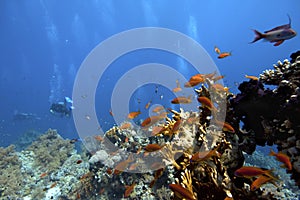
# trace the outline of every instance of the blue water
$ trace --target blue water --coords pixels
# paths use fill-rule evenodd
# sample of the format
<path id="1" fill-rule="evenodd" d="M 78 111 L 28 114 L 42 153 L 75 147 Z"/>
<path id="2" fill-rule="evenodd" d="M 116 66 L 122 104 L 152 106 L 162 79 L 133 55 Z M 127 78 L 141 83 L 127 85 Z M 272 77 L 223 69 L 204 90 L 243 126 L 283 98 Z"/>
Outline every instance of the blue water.
<path id="1" fill-rule="evenodd" d="M 159 0 L 160 1 L 138 0 L 93 0 L 89 1 L 75 0 L 60 1 L 56 0 L 30 0 L 26 1 L 10 0 L 1 0 L 0 5 L 0 56 L 1 60 L 0 73 L 0 97 L 1 101 L 0 124 L 0 146 L 6 146 L 13 143 L 27 131 L 32 130 L 43 132 L 50 128 L 58 129 L 59 133 L 66 138 L 78 138 L 72 117 L 68 118 L 52 115 L 49 111 L 51 103 L 63 100 L 64 96 L 72 96 L 72 90 L 77 71 L 85 58 L 98 44 L 115 34 L 134 28 L 153 26 L 166 28 L 178 31 L 191 37 L 204 47 L 216 64 L 221 74 L 225 75 L 224 83 L 236 94 L 237 90 L 235 83 L 245 80 L 244 74 L 257 75 L 267 68 L 271 68 L 273 63 L 288 58 L 291 53 L 299 50 L 300 38 L 297 36 L 277 47 L 267 42 L 259 41 L 253 44 L 247 44 L 254 39 L 254 34 L 251 29 L 262 31 L 268 30 L 276 26 L 288 23 L 287 13 L 291 16 L 293 29 L 300 33 L 300 15 L 299 10 L 300 4 L 299 0 L 278 1 L 280 0 L 268 1 L 250 0 L 241 2 L 235 1 Z M 187 78 L 195 73 L 187 64 L 164 52 L 142 51 L 118 60 L 106 72 L 102 81 L 99 85 L 96 100 L 96 108 L 103 111 L 98 118 L 105 130 L 115 123 L 109 113 L 109 100 L 105 98 L 110 95 L 114 84 L 123 74 L 133 66 L 150 62 L 155 62 L 172 66 Z M 131 110 L 144 109 L 144 105 L 152 98 L 153 103 L 158 102 L 164 94 L 162 104 L 167 105 L 173 96 L 167 90 L 161 89 L 159 94 L 140 91 L 136 91 L 135 95 L 141 97 L 141 104 L 137 103 L 137 98 L 132 98 Z M 35 120 L 12 120 L 15 111 L 35 114 L 41 119 Z M 214 49 L 215 44 L 223 51 L 232 51 L 232 56 L 221 60 L 217 59 Z M 106 85 L 101 89 L 101 84 Z M 174 87 L 176 78 L 174 76 Z"/>

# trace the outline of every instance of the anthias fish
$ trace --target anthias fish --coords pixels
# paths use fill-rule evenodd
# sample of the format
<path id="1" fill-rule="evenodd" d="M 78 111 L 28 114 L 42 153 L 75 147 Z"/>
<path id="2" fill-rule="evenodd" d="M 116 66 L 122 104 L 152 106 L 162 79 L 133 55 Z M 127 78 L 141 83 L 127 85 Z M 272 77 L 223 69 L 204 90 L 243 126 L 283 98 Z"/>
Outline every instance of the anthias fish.
<path id="1" fill-rule="evenodd" d="M 247 75 L 245 75 L 245 79 L 246 78 L 253 80 L 259 80 L 259 78 L 255 76 Z"/>
<path id="2" fill-rule="evenodd" d="M 173 192 L 178 194 L 178 196 L 180 196 L 183 200 L 183 198 L 189 200 L 196 200 L 196 198 L 193 194 L 192 192 L 178 184 L 169 184 L 169 187 Z"/>
<path id="3" fill-rule="evenodd" d="M 267 183 L 270 182 L 274 184 L 276 187 L 275 181 L 277 180 L 275 180 L 271 177 L 263 175 L 260 175 L 259 177 L 252 182 L 251 187 L 250 186 L 251 191 L 254 191 L 261 187 L 262 185 Z"/>
<path id="4" fill-rule="evenodd" d="M 284 41 L 292 38 L 296 36 L 297 35 L 296 31 L 291 28 L 291 21 L 290 16 L 288 16 L 289 20 L 289 23 L 284 25 L 278 26 L 270 30 L 266 31 L 263 33 L 260 32 L 256 30 L 254 30 L 256 36 L 252 42 L 250 43 L 253 43 L 261 39 L 264 39 L 272 43 L 275 43 L 274 46 L 278 46 L 284 42 Z"/>
<path id="5" fill-rule="evenodd" d="M 275 153 L 275 152 L 271 150 L 269 155 L 271 156 L 275 156 L 277 160 L 283 163 L 284 164 L 280 167 L 284 167 L 288 169 L 288 170 L 292 170 L 292 165 L 289 157 L 285 154 L 281 152 Z"/>
<path id="6" fill-rule="evenodd" d="M 170 102 L 173 104 L 188 104 L 192 102 L 191 97 L 191 96 L 188 97 L 180 96 L 176 98 L 175 98 Z"/>
<path id="7" fill-rule="evenodd" d="M 232 55 L 232 53 L 230 52 L 224 52 L 219 54 L 218 59 L 221 59 Z"/>
<path id="8" fill-rule="evenodd" d="M 130 112 L 127 117 L 129 119 L 133 119 L 135 118 L 140 114 L 142 113 L 140 111 L 136 111 L 134 112 Z"/>
<path id="9" fill-rule="evenodd" d="M 214 50 L 217 54 L 220 54 L 221 53 L 220 49 L 216 46 L 215 45 Z"/>
<path id="10" fill-rule="evenodd" d="M 250 178 L 262 175 L 265 175 L 274 179 L 276 179 L 271 173 L 272 170 L 261 169 L 261 168 L 249 166 L 244 166 L 238 169 L 234 172 L 234 175 L 240 177 Z"/>
<path id="11" fill-rule="evenodd" d="M 200 102 L 202 105 L 210 110 L 212 110 L 216 111 L 216 109 L 214 105 L 209 98 L 205 97 L 206 96 L 202 96 L 197 98 L 198 102 Z"/>

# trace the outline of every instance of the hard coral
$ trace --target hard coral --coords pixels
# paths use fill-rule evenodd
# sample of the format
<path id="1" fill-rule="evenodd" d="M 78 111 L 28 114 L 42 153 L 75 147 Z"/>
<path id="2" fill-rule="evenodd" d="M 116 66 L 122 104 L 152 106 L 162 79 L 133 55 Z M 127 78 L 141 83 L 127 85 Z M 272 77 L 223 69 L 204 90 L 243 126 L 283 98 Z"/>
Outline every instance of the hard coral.
<path id="1" fill-rule="evenodd" d="M 14 150 L 15 146 L 11 145 L 6 148 L 4 148 L 0 147 L 0 199 L 15 199 L 19 197 L 20 197 L 20 191 L 22 187 L 24 179 L 21 172 L 21 162 L 20 162 L 16 153 Z"/>
<path id="2" fill-rule="evenodd" d="M 291 159 L 293 168 L 290 172 L 292 173 L 292 177 L 300 188 L 299 176 L 300 178 L 300 169 L 299 165 L 300 153 L 299 145 L 300 135 L 298 134 L 300 130 L 300 123 L 299 119 L 300 109 L 300 60 L 299 51 L 291 55 L 292 59 L 290 63 L 286 58 L 283 62 L 279 61 L 274 65 L 272 70 L 265 70 L 260 76 L 258 81 L 251 80 L 247 82 L 243 82 L 239 87 L 240 93 L 231 99 L 231 105 L 234 109 L 236 118 L 243 123 L 244 134 L 239 135 L 240 139 L 240 148 L 243 149 L 243 146 L 248 145 L 241 142 L 254 133 L 254 140 L 256 145 L 264 146 L 266 144 L 271 145 L 275 144 L 278 145 L 278 150 L 288 155 Z M 265 89 L 265 85 L 274 85 L 276 88 L 272 90 L 270 89 Z"/>
<path id="3" fill-rule="evenodd" d="M 58 131 L 50 129 L 43 135 L 42 135 L 25 150 L 34 152 L 34 159 L 35 161 L 34 166 L 42 168 L 46 173 L 46 171 L 49 173 L 58 169 L 71 155 L 74 150 L 74 144 L 72 144 L 68 141 L 63 139 L 57 132 Z"/>

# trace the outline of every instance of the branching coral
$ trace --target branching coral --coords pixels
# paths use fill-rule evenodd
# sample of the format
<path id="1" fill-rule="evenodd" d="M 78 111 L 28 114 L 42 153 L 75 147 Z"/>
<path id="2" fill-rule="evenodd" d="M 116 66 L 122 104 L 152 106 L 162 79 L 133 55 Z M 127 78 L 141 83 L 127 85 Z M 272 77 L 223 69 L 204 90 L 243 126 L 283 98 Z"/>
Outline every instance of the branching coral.
<path id="1" fill-rule="evenodd" d="M 254 144 L 263 146 L 266 144 L 271 145 L 275 144 L 278 145 L 278 150 L 288 155 L 291 159 L 293 167 L 292 171 L 292 176 L 297 182 L 298 186 L 300 186 L 300 168 L 298 164 L 300 157 L 300 150 L 296 144 L 300 143 L 300 137 L 298 133 L 300 130 L 300 123 L 299 119 L 300 109 L 300 58 L 298 53 L 291 54 L 292 62 L 289 62 L 286 58 L 283 62 L 279 61 L 274 65 L 272 70 L 265 70 L 260 76 L 258 81 L 251 80 L 248 82 L 243 82 L 239 87 L 241 93 L 236 95 L 231 101 L 236 117 L 244 123 L 243 129 L 249 134 L 240 135 L 240 141 L 245 139 L 250 136 L 251 133 L 254 133 Z M 273 90 L 265 88 L 264 84 L 277 86 Z M 247 144 L 241 142 L 241 148 Z"/>

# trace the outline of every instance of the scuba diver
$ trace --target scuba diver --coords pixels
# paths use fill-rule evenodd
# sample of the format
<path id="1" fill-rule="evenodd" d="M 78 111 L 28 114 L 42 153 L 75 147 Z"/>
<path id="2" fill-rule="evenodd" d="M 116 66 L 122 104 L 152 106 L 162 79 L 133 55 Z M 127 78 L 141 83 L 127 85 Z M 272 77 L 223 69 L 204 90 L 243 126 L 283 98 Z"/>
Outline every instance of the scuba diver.
<path id="1" fill-rule="evenodd" d="M 13 120 L 16 121 L 32 120 L 40 120 L 42 119 L 35 114 L 31 113 L 19 112 L 16 110 L 14 111 Z"/>
<path id="2" fill-rule="evenodd" d="M 54 103 L 53 102 L 51 106 L 50 111 L 52 114 L 55 114 L 68 117 L 71 115 L 71 111 L 75 108 L 72 106 L 73 102 L 69 97 L 65 97 L 63 102 Z"/>

